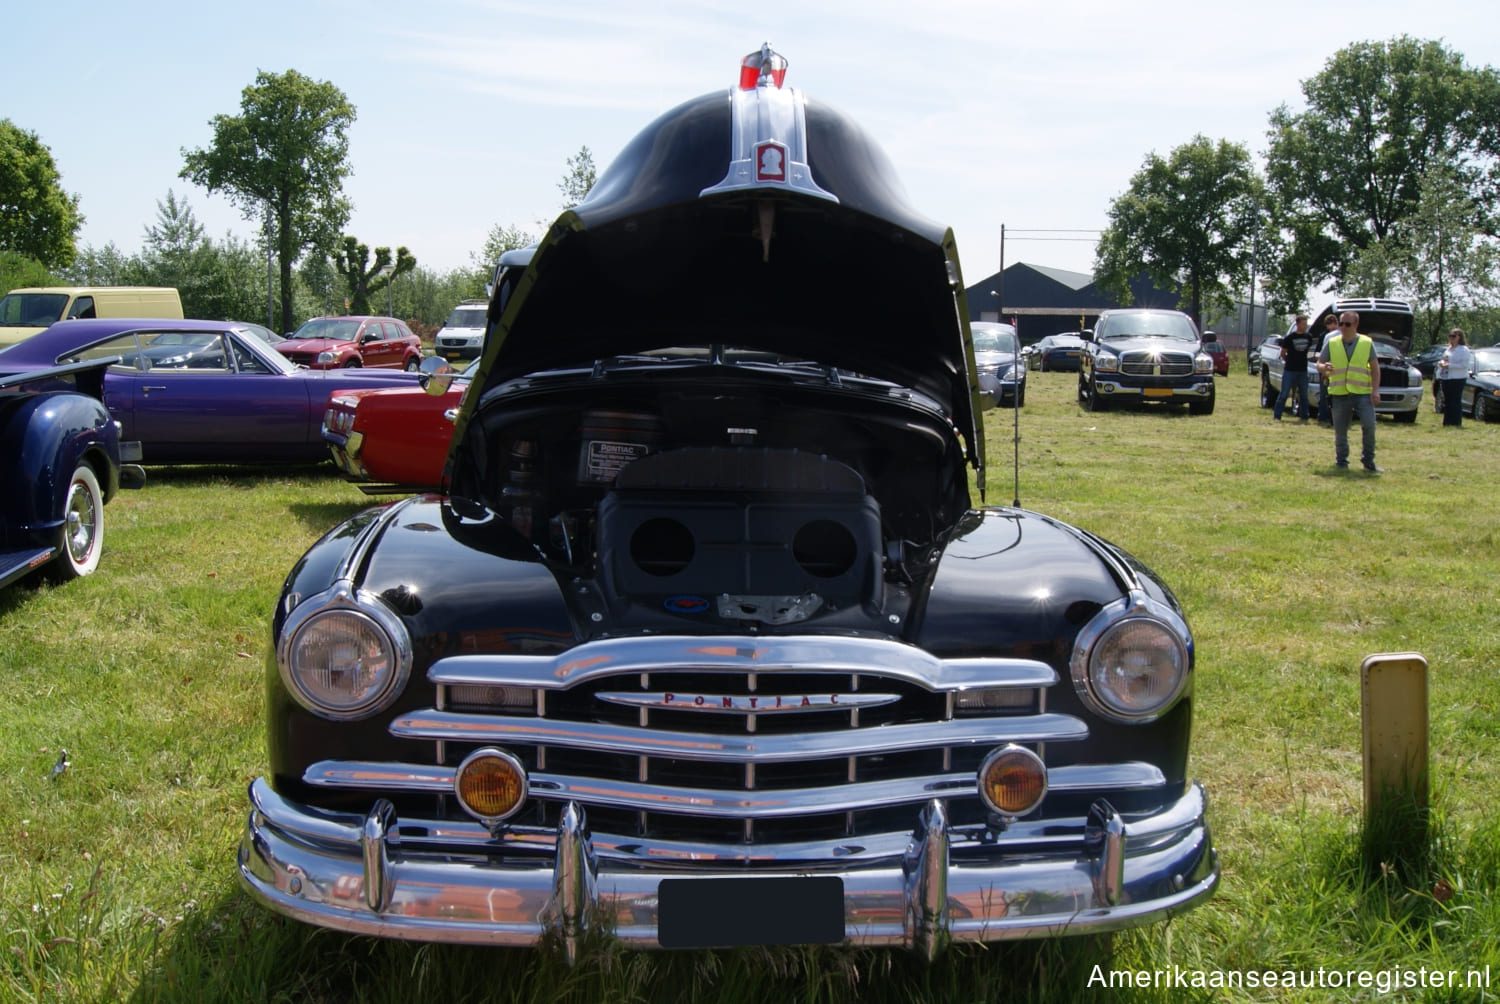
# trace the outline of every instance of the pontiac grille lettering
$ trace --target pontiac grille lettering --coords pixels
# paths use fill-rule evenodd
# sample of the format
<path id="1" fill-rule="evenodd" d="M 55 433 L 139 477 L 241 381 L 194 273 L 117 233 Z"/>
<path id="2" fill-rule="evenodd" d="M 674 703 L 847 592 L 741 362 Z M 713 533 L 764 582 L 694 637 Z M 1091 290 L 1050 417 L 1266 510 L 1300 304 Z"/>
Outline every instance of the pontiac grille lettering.
<path id="1" fill-rule="evenodd" d="M 615 704 L 637 707 L 739 714 L 833 711 L 879 706 L 897 702 L 900 695 L 885 693 L 832 693 L 777 695 L 742 695 L 663 692 L 643 693 L 619 692 L 601 692 L 596 695 L 600 700 Z"/>

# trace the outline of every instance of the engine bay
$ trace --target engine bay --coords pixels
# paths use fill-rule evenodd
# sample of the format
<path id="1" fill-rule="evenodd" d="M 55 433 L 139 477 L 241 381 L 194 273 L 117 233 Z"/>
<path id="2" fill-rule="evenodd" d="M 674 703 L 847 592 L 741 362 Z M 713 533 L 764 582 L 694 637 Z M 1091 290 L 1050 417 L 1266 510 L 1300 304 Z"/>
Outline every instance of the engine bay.
<path id="1" fill-rule="evenodd" d="M 453 495 L 474 498 L 533 546 L 544 559 L 578 576 L 597 578 L 605 595 L 697 603 L 714 596 L 721 615 L 781 624 L 811 616 L 821 606 L 880 608 L 885 581 L 909 582 L 969 504 L 962 446 L 942 416 L 895 394 L 859 394 L 787 385 L 774 395 L 759 380 L 740 387 L 707 384 L 678 375 L 651 386 L 637 378 L 604 393 L 574 384 L 488 398 L 468 428 L 453 482 Z"/>

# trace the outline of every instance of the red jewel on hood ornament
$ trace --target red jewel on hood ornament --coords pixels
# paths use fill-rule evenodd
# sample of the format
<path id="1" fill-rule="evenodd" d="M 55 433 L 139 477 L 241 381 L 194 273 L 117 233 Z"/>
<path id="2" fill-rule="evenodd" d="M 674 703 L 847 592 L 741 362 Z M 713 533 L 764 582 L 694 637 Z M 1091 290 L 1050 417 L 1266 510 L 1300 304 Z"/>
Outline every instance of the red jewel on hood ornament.
<path id="1" fill-rule="evenodd" d="M 770 85 L 780 89 L 783 85 L 788 63 L 787 59 L 771 49 L 769 43 L 765 43 L 759 50 L 744 57 L 741 64 L 739 86 L 740 90 L 752 90 L 758 86 Z"/>

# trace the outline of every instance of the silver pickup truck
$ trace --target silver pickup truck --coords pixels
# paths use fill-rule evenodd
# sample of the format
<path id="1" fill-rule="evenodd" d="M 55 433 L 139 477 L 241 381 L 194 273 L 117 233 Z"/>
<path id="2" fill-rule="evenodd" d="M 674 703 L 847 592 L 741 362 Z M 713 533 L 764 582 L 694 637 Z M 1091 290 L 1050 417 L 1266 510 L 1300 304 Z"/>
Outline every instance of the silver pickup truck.
<path id="1" fill-rule="evenodd" d="M 1309 331 L 1323 331 L 1325 317 L 1353 311 L 1360 315 L 1359 331 L 1373 339 L 1381 371 L 1381 384 L 1375 407 L 1377 414 L 1389 414 L 1395 421 L 1414 423 L 1422 400 L 1423 384 L 1421 373 L 1405 356 L 1412 343 L 1414 318 L 1410 304 L 1404 301 L 1368 298 L 1350 298 L 1333 301 L 1310 319 Z M 1261 381 L 1260 405 L 1264 408 L 1272 408 L 1281 390 L 1284 365 L 1280 355 L 1282 336 L 1270 336 L 1257 348 Z M 1322 394 L 1321 380 L 1315 364 L 1317 353 L 1312 353 L 1308 365 L 1309 408 L 1316 411 Z"/>

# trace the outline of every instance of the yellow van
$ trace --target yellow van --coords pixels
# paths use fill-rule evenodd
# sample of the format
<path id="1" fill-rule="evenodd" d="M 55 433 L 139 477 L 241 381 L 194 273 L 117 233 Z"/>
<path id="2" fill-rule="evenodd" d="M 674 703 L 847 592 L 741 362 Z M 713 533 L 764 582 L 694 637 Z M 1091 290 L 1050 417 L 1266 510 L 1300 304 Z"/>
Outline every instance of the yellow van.
<path id="1" fill-rule="evenodd" d="M 184 317 L 178 290 L 170 287 L 119 286 L 91 287 L 38 287 L 13 289 L 0 300 L 0 347 L 11 345 L 39 332 L 57 321 L 72 318 L 121 318 L 125 317 L 180 318 Z"/>

